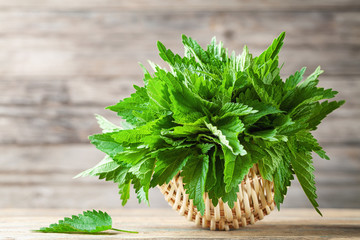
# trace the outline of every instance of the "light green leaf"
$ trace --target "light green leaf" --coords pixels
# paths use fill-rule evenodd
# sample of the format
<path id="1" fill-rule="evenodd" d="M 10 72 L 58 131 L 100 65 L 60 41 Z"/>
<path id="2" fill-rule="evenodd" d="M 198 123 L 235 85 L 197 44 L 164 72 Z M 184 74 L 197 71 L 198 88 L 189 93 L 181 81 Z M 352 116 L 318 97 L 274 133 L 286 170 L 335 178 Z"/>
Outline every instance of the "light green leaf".
<path id="1" fill-rule="evenodd" d="M 247 153 L 244 148 L 240 143 L 239 139 L 238 138 L 239 134 L 243 132 L 245 130 L 244 125 L 239 118 L 235 117 L 228 117 L 230 118 L 225 118 L 220 120 L 217 124 L 220 131 L 225 135 L 227 140 L 228 140 L 231 147 L 232 152 L 236 155 L 240 154 L 241 155 L 243 156 Z"/>
<path id="2" fill-rule="evenodd" d="M 240 68 L 239 70 L 243 72 L 250 66 L 252 58 L 252 56 L 249 52 L 249 50 L 247 46 L 245 45 L 243 49 L 243 51 L 240 58 Z"/>
<path id="3" fill-rule="evenodd" d="M 314 72 L 310 75 L 308 76 L 306 80 L 299 84 L 299 88 L 304 88 L 310 85 L 312 86 L 316 86 L 318 82 L 318 78 L 319 76 L 320 75 L 325 71 L 321 70 L 320 66 L 318 66 Z"/>
<path id="4" fill-rule="evenodd" d="M 293 90 L 297 85 L 303 78 L 303 74 L 305 73 L 306 69 L 306 67 L 304 67 L 299 71 L 295 72 L 295 74 L 290 76 L 285 82 L 284 89 L 288 91 L 291 90 Z"/>
<path id="5" fill-rule="evenodd" d="M 253 108 L 248 106 L 244 104 L 239 103 L 227 102 L 229 103 L 225 103 L 221 108 L 219 112 L 219 116 L 221 116 L 221 118 L 224 118 L 232 116 L 242 116 L 258 112 L 258 110 L 253 110 Z"/>
<path id="6" fill-rule="evenodd" d="M 100 127 L 103 131 L 103 133 L 118 131 L 123 129 L 119 126 L 117 126 L 106 119 L 103 116 L 96 114 L 96 118 Z"/>
<path id="7" fill-rule="evenodd" d="M 112 136 L 114 133 L 109 132 L 111 133 L 99 134 L 93 135 L 89 137 L 91 143 L 95 145 L 96 147 L 97 148 L 111 157 L 113 157 L 120 152 L 124 151 L 123 150 L 123 146 L 117 142 L 115 140 Z"/>
<path id="8" fill-rule="evenodd" d="M 94 167 L 80 173 L 73 178 L 76 178 L 88 176 L 97 176 L 102 173 L 110 172 L 116 170 L 119 166 L 119 164 L 113 161 L 113 159 L 107 155 L 106 155 L 102 161 L 101 161 L 96 165 Z"/>
<path id="9" fill-rule="evenodd" d="M 175 55 L 174 54 L 170 49 L 166 49 L 166 47 L 159 41 L 158 40 L 157 45 L 159 52 L 160 57 L 166 62 L 167 62 L 171 65 L 174 65 L 174 59 Z"/>
<path id="10" fill-rule="evenodd" d="M 121 197 L 123 207 L 125 205 L 130 196 L 130 185 L 131 181 L 129 178 L 129 170 L 131 166 L 127 164 L 122 162 L 118 163 L 108 156 L 104 156 L 106 157 L 94 167 L 83 172 L 74 177 L 75 178 L 89 176 L 99 176 L 99 179 L 104 179 L 107 181 L 112 181 L 118 183 L 119 189 L 119 193 Z"/>
<path id="11" fill-rule="evenodd" d="M 238 139 L 239 132 L 240 133 L 244 131 L 244 126 L 240 120 L 236 117 L 231 117 L 229 118 L 223 119 L 218 122 L 218 127 L 215 126 L 210 123 L 205 123 L 205 124 L 208 128 L 214 135 L 218 137 L 222 145 L 226 147 L 235 155 L 243 155 L 247 154 L 243 147 L 240 143 Z"/>
<path id="12" fill-rule="evenodd" d="M 129 169 L 129 173 L 130 172 L 136 176 L 137 176 L 145 194 L 145 198 L 147 202 L 148 200 L 148 191 L 150 187 L 150 181 L 153 174 L 154 169 L 156 160 L 154 159 L 156 158 L 144 158 L 138 162 Z"/>

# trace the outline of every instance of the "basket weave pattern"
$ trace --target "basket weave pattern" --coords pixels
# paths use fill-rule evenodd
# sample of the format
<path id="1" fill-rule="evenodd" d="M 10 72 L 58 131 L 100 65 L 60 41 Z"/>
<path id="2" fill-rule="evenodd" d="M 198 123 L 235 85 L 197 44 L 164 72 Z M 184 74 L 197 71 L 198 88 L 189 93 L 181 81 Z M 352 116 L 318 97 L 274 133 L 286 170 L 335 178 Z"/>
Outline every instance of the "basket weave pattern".
<path id="1" fill-rule="evenodd" d="M 170 205 L 182 215 L 186 216 L 188 220 L 193 221 L 198 225 L 211 230 L 224 230 L 237 229 L 242 226 L 245 226 L 249 224 L 254 224 L 257 220 L 261 220 L 273 210 L 275 205 L 273 198 L 273 183 L 262 178 L 259 173 L 257 166 L 254 165 L 239 186 L 238 199 L 234 204 L 234 208 L 231 210 L 227 203 L 223 203 L 221 199 L 216 207 L 213 206 L 212 202 L 209 198 L 207 193 L 204 194 L 205 206 L 205 212 L 203 216 L 201 216 L 200 212 L 194 207 L 193 202 L 185 192 L 182 180 L 179 174 L 176 176 L 167 184 L 160 186 L 160 190 Z"/>

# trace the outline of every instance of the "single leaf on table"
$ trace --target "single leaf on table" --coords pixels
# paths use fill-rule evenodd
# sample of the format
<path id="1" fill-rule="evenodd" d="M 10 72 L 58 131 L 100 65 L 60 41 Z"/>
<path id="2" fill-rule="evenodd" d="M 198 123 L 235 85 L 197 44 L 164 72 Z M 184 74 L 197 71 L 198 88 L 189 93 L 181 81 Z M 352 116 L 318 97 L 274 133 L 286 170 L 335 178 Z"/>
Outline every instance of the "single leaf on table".
<path id="1" fill-rule="evenodd" d="M 82 213 L 84 214 L 74 215 L 70 218 L 67 217 L 57 223 L 52 224 L 48 227 L 43 227 L 38 230 L 34 230 L 38 232 L 51 233 L 96 233 L 108 230 L 112 230 L 130 233 L 139 233 L 137 232 L 117 229 L 112 227 L 112 218 L 105 212 L 93 210 L 93 211 L 87 210 Z"/>

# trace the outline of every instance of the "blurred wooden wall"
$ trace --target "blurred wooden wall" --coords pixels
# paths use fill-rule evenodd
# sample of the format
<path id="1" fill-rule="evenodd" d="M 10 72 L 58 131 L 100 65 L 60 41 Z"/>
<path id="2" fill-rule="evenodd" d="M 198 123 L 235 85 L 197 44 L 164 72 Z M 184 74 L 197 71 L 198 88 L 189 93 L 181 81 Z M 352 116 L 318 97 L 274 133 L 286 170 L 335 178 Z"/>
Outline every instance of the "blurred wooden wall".
<path id="1" fill-rule="evenodd" d="M 161 63 L 157 54 L 156 41 L 160 40 L 168 47 L 182 53 L 181 40 L 182 33 L 193 37 L 205 46 L 215 34 L 231 50 L 241 51 L 243 44 L 247 44 L 253 54 L 257 54 L 264 50 L 281 31 L 287 33 L 280 60 L 285 62 L 282 75 L 287 76 L 303 66 L 308 66 L 308 74 L 320 64 L 325 71 L 319 82 L 321 86 L 334 88 L 340 92 L 338 99 L 346 99 L 347 103 L 325 120 L 315 134 L 330 157 L 331 161 L 321 160 L 315 157 L 318 192 L 320 207 L 360 207 L 360 0 L 266 0 L 252 1 L 228 0 L 224 1 L 206 0 L 152 1 L 136 0 L 0 0 L 0 207 L 58 207 L 101 208 L 121 207 L 115 184 L 98 181 L 94 178 L 72 179 L 74 175 L 98 162 L 104 155 L 88 143 L 87 136 L 99 132 L 94 116 L 95 112 L 116 121 L 115 114 L 102 109 L 133 93 L 132 84 L 142 85 L 142 72 L 137 62 L 146 63 L 147 59 Z M 307 207 L 311 206 L 295 180 L 283 205 L 289 207 Z M 156 188 L 151 195 L 152 207 L 168 206 Z M 134 198 L 127 206 L 134 207 L 139 206 Z"/>

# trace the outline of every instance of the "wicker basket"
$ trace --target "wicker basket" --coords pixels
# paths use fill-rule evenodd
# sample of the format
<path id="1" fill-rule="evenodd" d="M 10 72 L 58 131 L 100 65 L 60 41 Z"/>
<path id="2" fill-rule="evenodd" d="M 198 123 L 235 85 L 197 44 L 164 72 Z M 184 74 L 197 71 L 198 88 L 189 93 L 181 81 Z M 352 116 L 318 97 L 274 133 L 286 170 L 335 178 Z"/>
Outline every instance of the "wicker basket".
<path id="1" fill-rule="evenodd" d="M 242 226 L 253 224 L 257 221 L 263 219 L 264 216 L 269 214 L 274 208 L 275 204 L 273 198 L 273 183 L 262 178 L 259 173 L 257 166 L 254 165 L 239 186 L 238 199 L 233 209 L 230 209 L 227 203 L 223 203 L 221 199 L 216 207 L 213 206 L 212 202 L 209 198 L 207 193 L 204 194 L 205 206 L 206 208 L 203 217 L 197 210 L 192 201 L 185 192 L 182 181 L 182 178 L 177 175 L 167 184 L 160 186 L 161 191 L 170 205 L 182 215 L 186 216 L 188 220 L 193 221 L 198 225 L 211 230 L 224 230 L 237 229 Z"/>

